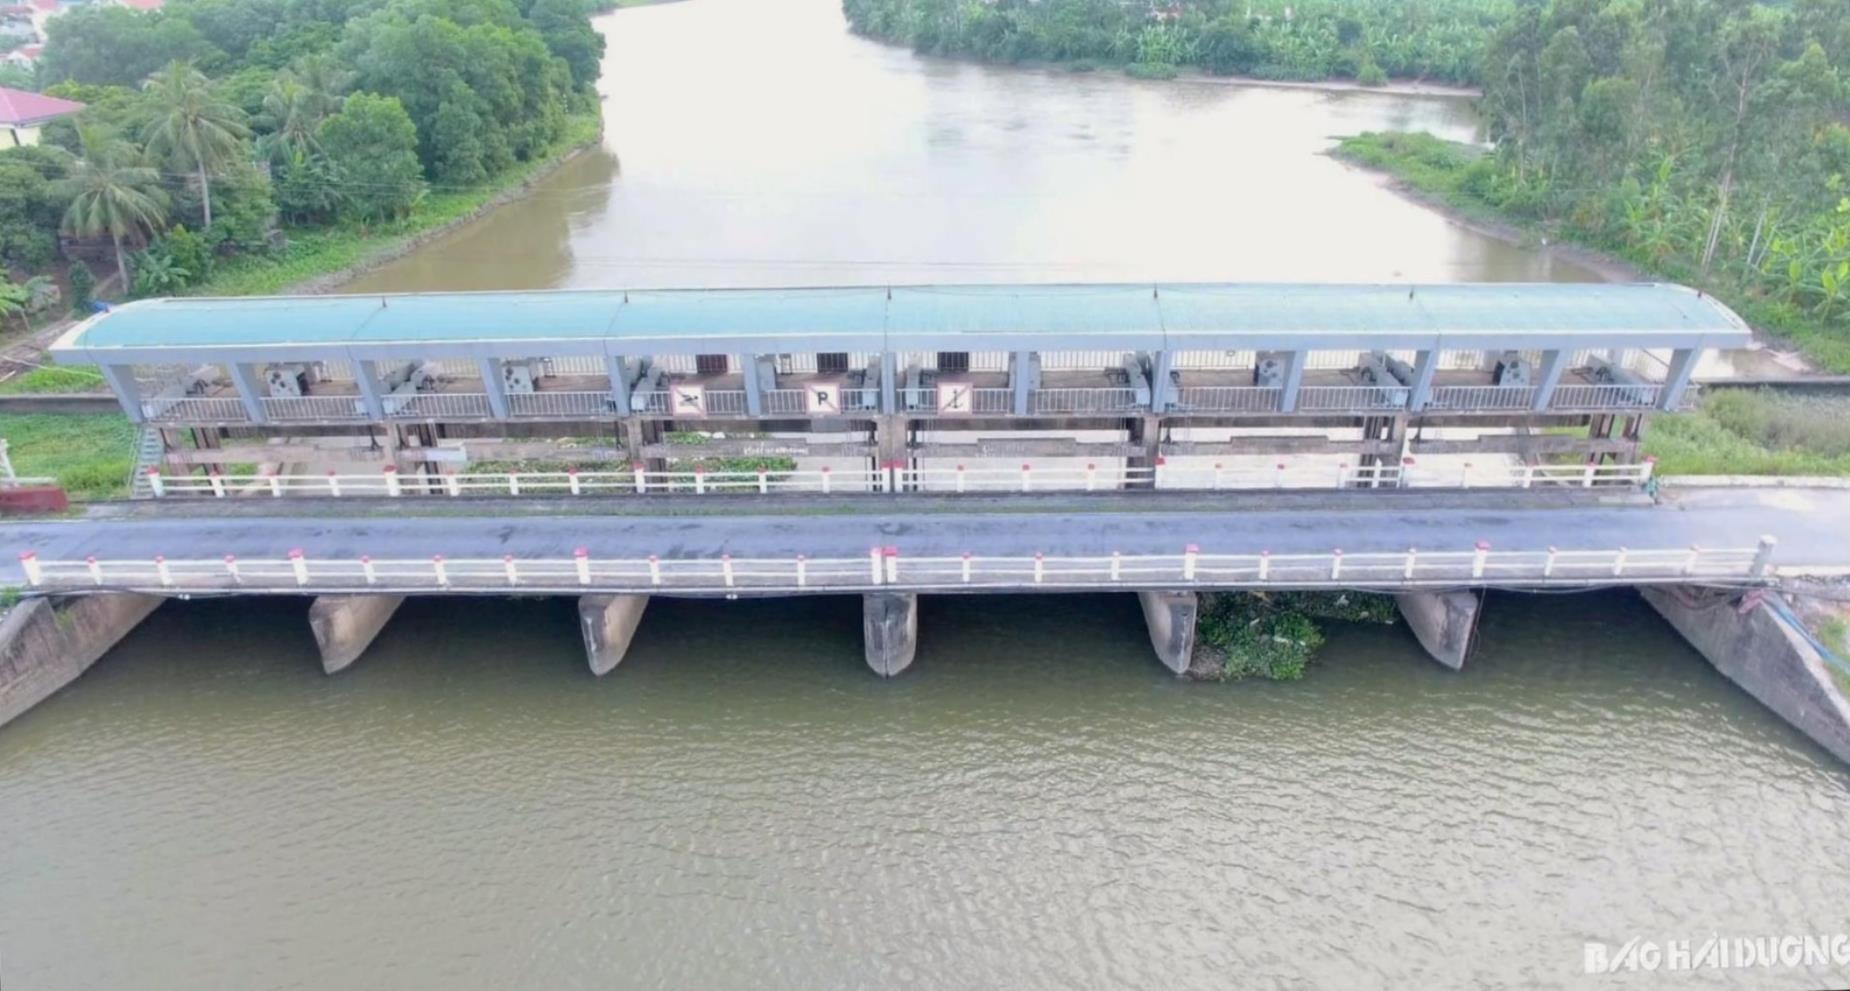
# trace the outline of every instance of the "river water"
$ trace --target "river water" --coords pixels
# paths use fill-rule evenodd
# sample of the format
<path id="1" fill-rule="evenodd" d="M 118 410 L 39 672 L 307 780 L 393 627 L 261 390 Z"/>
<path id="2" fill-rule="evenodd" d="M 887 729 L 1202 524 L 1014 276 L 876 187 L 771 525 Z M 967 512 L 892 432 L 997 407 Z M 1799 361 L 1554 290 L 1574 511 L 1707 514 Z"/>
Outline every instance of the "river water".
<path id="1" fill-rule="evenodd" d="M 300 601 L 170 603 L 75 685 L 0 732 L 0 977 L 8 988 L 1016 988 L 1844 986 L 1850 973 L 1808 969 L 1586 978 L 1583 943 L 1841 932 L 1850 898 L 1850 775 L 1716 674 L 1630 594 L 1491 597 L 1468 670 L 1444 672 L 1402 630 L 1335 626 L 1314 670 L 1301 684 L 1187 685 L 1159 668 L 1130 597 L 926 598 L 914 671 L 885 683 L 864 670 L 856 599 L 653 603 L 625 666 L 600 681 L 585 672 L 573 609 L 564 601 L 409 602 L 364 659 L 337 679 L 320 674 Z M 580 159 L 524 202 L 373 277 L 371 288 L 1083 278 L 1582 278 L 1590 273 L 1459 230 L 1316 154 L 1326 134 L 1408 124 L 1469 136 L 1469 108 L 1441 99 L 1146 83 L 936 63 L 846 37 L 829 3 L 693 0 L 606 17 L 611 128 L 605 153 Z"/>

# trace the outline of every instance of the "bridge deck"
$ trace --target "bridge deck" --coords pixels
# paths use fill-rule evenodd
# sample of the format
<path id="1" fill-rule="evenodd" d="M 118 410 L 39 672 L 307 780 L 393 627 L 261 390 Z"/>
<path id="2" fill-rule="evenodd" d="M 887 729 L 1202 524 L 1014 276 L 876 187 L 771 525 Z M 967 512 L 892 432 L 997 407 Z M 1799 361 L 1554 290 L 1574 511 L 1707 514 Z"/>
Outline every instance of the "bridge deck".
<path id="1" fill-rule="evenodd" d="M 1783 573 L 1850 569 L 1850 491 L 1788 490 L 1686 490 L 1657 505 L 1638 498 L 1573 500 L 1555 494 L 1539 501 L 1485 493 L 1387 500 L 1372 492 L 1260 497 L 1188 495 L 1155 503 L 1146 497 L 1049 497 L 1024 505 L 1019 498 L 978 506 L 923 497 L 836 506 L 829 512 L 670 515 L 653 507 L 601 512 L 582 503 L 502 503 L 419 513 L 402 504 L 353 499 L 275 515 L 262 503 L 228 514 L 220 503 L 194 514 L 161 509 L 108 518 L 0 524 L 0 544 L 47 560 L 122 559 L 282 560 L 296 548 L 313 560 L 402 560 L 515 558 L 569 560 L 581 546 L 600 559 L 689 558 L 791 559 L 863 559 L 872 547 L 892 547 L 906 557 L 954 558 L 968 551 L 987 556 L 1107 557 L 1111 555 L 1175 555 L 1192 543 L 1204 554 L 1400 553 L 1413 546 L 1429 552 L 1469 552 L 1479 540 L 1500 551 L 1720 548 L 1752 547 L 1763 534 L 1778 539 L 1774 561 Z M 7 582 L 22 583 L 21 566 L 9 561 Z"/>

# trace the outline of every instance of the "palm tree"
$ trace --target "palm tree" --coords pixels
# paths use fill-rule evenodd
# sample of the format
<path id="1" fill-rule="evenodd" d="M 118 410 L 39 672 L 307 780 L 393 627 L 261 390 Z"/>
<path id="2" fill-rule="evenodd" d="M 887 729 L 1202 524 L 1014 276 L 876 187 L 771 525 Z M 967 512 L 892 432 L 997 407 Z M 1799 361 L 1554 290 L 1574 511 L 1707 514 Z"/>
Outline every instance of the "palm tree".
<path id="1" fill-rule="evenodd" d="M 263 100 L 263 112 L 257 123 L 269 131 L 257 139 L 257 152 L 266 160 L 279 165 L 308 156 L 320 150 L 316 132 L 324 114 L 325 98 L 305 84 L 286 68 L 278 73 Z"/>
<path id="2" fill-rule="evenodd" d="M 63 232 L 85 237 L 108 233 L 112 239 L 123 292 L 130 286 L 122 243 L 123 237 L 158 230 L 166 223 L 167 194 L 160 186 L 160 172 L 137 161 L 131 146 L 93 126 L 79 124 L 78 132 L 82 155 L 56 187 L 61 195 L 71 200 L 62 221 Z"/>
<path id="3" fill-rule="evenodd" d="M 208 78 L 189 62 L 175 61 L 149 78 L 143 88 L 151 95 L 156 113 L 143 134 L 149 154 L 166 158 L 176 167 L 196 172 L 201 189 L 204 226 L 211 225 L 210 172 L 239 153 L 240 141 L 250 135 L 239 110 L 213 94 Z"/>

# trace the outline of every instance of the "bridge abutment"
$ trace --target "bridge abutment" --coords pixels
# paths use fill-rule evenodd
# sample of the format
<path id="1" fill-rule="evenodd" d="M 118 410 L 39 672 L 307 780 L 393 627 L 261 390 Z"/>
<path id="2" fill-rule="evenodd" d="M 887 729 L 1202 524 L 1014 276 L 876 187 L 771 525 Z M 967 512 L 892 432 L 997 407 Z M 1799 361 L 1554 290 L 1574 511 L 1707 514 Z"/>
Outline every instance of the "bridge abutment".
<path id="1" fill-rule="evenodd" d="M 1141 591 L 1137 594 L 1148 629 L 1150 640 L 1157 657 L 1169 670 L 1178 675 L 1186 674 L 1193 657 L 1198 613 L 1198 597 L 1196 593 L 1181 591 Z"/>
<path id="2" fill-rule="evenodd" d="M 600 594 L 581 596 L 578 600 L 578 611 L 588 665 L 593 675 L 602 676 L 616 667 L 626 655 L 641 621 L 650 597 L 646 595 Z"/>
<path id="3" fill-rule="evenodd" d="M 310 606 L 308 620 L 320 654 L 325 674 L 332 675 L 345 670 L 368 648 L 405 599 L 404 595 L 332 595 L 317 597 Z"/>
<path id="4" fill-rule="evenodd" d="M 6 724 L 78 677 L 164 601 L 159 596 L 123 593 L 68 597 L 27 599 L 13 606 L 0 621 L 0 725 Z"/>
<path id="5" fill-rule="evenodd" d="M 882 677 L 896 676 L 911 666 L 915 657 L 918 625 L 918 597 L 916 593 L 879 592 L 863 594 L 865 658 L 869 667 Z"/>
<path id="6" fill-rule="evenodd" d="M 1477 594 L 1469 590 L 1399 592 L 1394 596 L 1399 610 L 1421 645 L 1434 660 L 1453 670 L 1461 669 L 1473 643 L 1481 602 Z"/>
<path id="7" fill-rule="evenodd" d="M 1819 650 L 1786 609 L 1774 609 L 1766 599 L 1779 593 L 1757 589 L 1742 594 L 1734 590 L 1678 586 L 1645 586 L 1639 588 L 1640 595 L 1721 673 L 1799 731 L 1844 762 L 1850 763 L 1850 702 L 1831 675 Z"/>

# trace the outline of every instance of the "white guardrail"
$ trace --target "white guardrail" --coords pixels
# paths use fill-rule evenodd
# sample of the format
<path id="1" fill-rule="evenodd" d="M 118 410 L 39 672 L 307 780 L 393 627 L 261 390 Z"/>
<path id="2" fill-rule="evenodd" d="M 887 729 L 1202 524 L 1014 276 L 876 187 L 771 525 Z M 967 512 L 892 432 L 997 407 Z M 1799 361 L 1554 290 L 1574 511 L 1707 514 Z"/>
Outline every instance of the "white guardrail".
<path id="1" fill-rule="evenodd" d="M 171 475 L 147 469 L 148 490 L 156 497 L 225 497 L 238 495 L 391 497 L 431 495 L 533 495 L 924 492 L 935 493 L 1114 491 L 1129 487 L 1205 491 L 1278 489 L 1387 488 L 1583 488 L 1644 485 L 1652 476 L 1654 461 L 1625 465 L 1496 465 L 1415 466 L 1410 459 L 1399 465 L 1352 466 L 1342 463 L 1327 471 L 1279 462 L 1270 467 L 1195 465 L 1040 467 L 1025 462 L 1017 468 L 907 468 L 896 462 L 879 469 L 836 470 L 829 468 L 743 472 L 650 472 L 638 465 L 623 471 L 402 474 L 392 465 L 377 474 L 327 473 L 323 475 Z"/>
<path id="2" fill-rule="evenodd" d="M 1297 554 L 1212 554 L 1190 545 L 1178 554 L 1139 555 L 1113 554 L 1104 557 L 1010 556 L 901 557 L 896 547 L 874 547 L 866 557 L 684 558 L 601 559 L 580 547 L 571 558 L 449 558 L 439 555 L 425 559 L 315 558 L 295 549 L 284 559 L 124 559 L 42 560 L 31 550 L 19 555 L 27 587 L 48 592 L 120 590 L 173 594 L 199 592 L 446 591 L 674 591 L 687 592 L 853 590 L 890 586 L 912 590 L 1051 586 L 1061 588 L 1292 587 L 1393 588 L 1478 585 L 1565 586 L 1731 580 L 1759 581 L 1771 577 L 1772 538 L 1763 538 L 1758 548 L 1495 551 L 1481 541 L 1472 550 Z"/>

